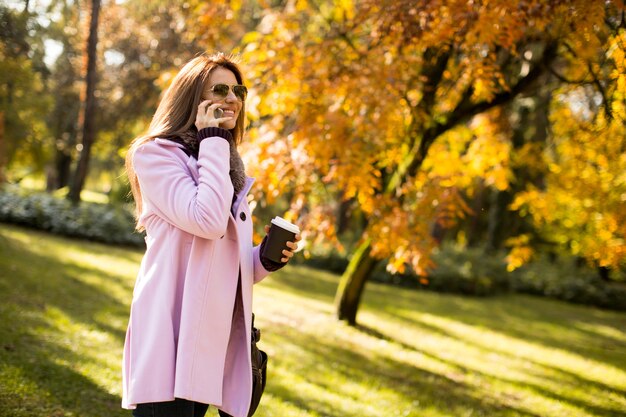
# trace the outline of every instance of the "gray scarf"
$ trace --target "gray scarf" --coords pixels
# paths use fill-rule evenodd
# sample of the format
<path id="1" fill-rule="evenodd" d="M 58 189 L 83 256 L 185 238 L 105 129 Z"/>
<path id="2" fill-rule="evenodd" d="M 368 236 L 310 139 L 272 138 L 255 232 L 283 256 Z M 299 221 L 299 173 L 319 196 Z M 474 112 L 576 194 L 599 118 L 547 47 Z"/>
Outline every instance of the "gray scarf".
<path id="1" fill-rule="evenodd" d="M 239 154 L 234 140 L 228 140 L 230 147 L 230 169 L 229 173 L 236 196 L 244 187 L 246 182 L 246 177 L 244 164 Z M 185 148 L 187 154 L 198 159 L 199 147 L 199 142 L 197 136 L 197 132 L 195 129 L 191 129 L 177 138 L 169 138 L 173 141 L 182 144 Z"/>

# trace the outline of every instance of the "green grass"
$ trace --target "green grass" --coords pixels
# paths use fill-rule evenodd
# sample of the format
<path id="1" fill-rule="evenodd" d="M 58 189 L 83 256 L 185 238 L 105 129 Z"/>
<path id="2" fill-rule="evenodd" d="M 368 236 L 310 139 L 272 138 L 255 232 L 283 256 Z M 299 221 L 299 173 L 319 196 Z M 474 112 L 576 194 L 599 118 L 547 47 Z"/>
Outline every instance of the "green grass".
<path id="1" fill-rule="evenodd" d="M 605 311 L 538 298 L 515 295 L 479 299 L 407 290 L 369 283 L 358 318 L 360 326 L 354 329 L 333 319 L 333 299 L 338 276 L 307 268 L 289 266 L 255 287 L 255 313 L 263 334 L 261 346 L 270 355 L 268 387 L 256 417 L 491 416 L 612 416 L 626 416 L 626 314 Z M 47 416 L 130 416 L 129 412 L 120 409 L 120 361 L 132 289 L 141 256 L 138 251 L 60 238 L 25 229 L 0 224 L 0 417 Z"/>

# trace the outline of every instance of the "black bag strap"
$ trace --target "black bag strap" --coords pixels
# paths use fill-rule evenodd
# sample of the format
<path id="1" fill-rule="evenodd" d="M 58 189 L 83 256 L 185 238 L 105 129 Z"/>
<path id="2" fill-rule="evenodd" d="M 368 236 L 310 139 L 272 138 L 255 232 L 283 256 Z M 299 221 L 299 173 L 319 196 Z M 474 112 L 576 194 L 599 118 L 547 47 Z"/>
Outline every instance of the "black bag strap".
<path id="1" fill-rule="evenodd" d="M 252 318 L 251 341 L 252 343 L 256 343 L 260 341 L 261 337 L 261 330 L 255 327 L 254 324 L 255 315 L 252 312 Z"/>

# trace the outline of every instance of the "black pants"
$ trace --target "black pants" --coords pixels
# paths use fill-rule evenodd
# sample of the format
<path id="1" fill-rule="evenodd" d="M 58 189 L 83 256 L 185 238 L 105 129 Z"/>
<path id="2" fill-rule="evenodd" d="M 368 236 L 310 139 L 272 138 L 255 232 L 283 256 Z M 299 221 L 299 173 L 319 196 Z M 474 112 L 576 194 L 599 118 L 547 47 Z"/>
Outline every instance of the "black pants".
<path id="1" fill-rule="evenodd" d="M 208 405 L 196 402 L 178 398 L 173 401 L 138 404 L 136 408 L 132 413 L 132 417 L 204 417 L 208 409 Z"/>

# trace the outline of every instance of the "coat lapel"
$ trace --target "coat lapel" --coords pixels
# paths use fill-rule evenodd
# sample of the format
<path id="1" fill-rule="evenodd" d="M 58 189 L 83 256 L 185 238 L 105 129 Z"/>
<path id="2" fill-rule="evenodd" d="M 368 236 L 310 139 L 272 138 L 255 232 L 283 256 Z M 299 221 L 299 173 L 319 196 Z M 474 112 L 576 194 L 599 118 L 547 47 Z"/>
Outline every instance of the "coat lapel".
<path id="1" fill-rule="evenodd" d="M 250 177 L 246 177 L 246 182 L 244 187 L 237 195 L 236 199 L 233 204 L 231 212 L 232 215 L 235 215 L 238 211 L 240 205 L 243 200 L 246 199 L 249 192 L 252 186 L 255 181 L 255 179 Z"/>

